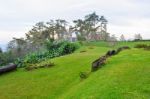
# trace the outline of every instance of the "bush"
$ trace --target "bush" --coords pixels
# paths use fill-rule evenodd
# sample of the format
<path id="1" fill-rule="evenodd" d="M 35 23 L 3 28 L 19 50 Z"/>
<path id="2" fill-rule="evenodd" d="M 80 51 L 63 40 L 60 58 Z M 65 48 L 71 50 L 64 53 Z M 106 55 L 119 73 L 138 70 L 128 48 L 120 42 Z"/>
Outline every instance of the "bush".
<path id="1" fill-rule="evenodd" d="M 77 43 L 73 43 L 66 41 L 58 41 L 50 42 L 52 41 L 47 41 L 45 45 L 46 45 L 47 51 L 41 52 L 37 52 L 31 53 L 27 55 L 23 58 L 21 59 L 22 58 L 17 59 L 15 63 L 19 66 L 17 67 L 25 67 L 29 65 L 29 64 L 33 64 L 38 63 L 44 60 L 60 56 L 72 53 L 77 49 L 79 48 L 79 44 Z"/>
<path id="2" fill-rule="evenodd" d="M 0 53 L 0 66 L 3 66 L 9 64 L 7 63 L 12 63 L 14 60 L 10 52 L 3 52 L 5 53 Z"/>
<path id="3" fill-rule="evenodd" d="M 63 55 L 72 53 L 77 49 L 80 47 L 75 43 L 66 42 L 63 44 L 62 45 L 59 49 L 60 51 L 61 49 L 61 54 Z"/>
<path id="4" fill-rule="evenodd" d="M 143 49 L 148 50 L 150 51 L 150 46 L 147 46 L 147 47 Z"/>
<path id="5" fill-rule="evenodd" d="M 80 72 L 80 74 L 79 75 L 81 80 L 84 79 L 86 79 L 87 78 L 89 74 L 86 72 Z"/>
<path id="6" fill-rule="evenodd" d="M 138 44 L 134 46 L 136 47 L 134 48 L 146 48 L 148 46 L 145 44 Z"/>
<path id="7" fill-rule="evenodd" d="M 150 45 L 142 44 L 138 44 L 134 47 L 137 48 L 144 48 L 146 50 L 150 50 Z"/>
<path id="8" fill-rule="evenodd" d="M 81 50 L 80 53 L 88 52 L 86 50 Z"/>
<path id="9" fill-rule="evenodd" d="M 34 64 L 30 64 L 26 67 L 24 68 L 28 71 L 30 71 L 36 69 L 44 68 L 48 68 L 54 66 L 56 64 L 49 62 L 45 62 L 47 63 Z"/>

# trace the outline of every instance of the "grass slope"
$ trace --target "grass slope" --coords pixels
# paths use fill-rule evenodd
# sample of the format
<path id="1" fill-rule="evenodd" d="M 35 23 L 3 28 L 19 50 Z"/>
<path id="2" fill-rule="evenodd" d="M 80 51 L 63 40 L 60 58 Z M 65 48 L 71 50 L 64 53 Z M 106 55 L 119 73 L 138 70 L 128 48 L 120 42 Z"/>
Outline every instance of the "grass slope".
<path id="1" fill-rule="evenodd" d="M 19 69 L 15 72 L 13 72 L 0 76 L 0 99 L 38 99 L 44 98 L 51 99 L 148 99 L 150 96 L 150 51 L 145 51 L 142 49 L 137 49 L 127 50 L 122 52 L 118 55 L 114 56 L 108 60 L 105 66 L 99 70 L 95 72 L 90 74 L 90 76 L 86 79 L 81 81 L 79 75 L 80 72 L 83 71 L 89 72 L 91 68 L 91 62 L 97 58 L 105 53 L 110 48 L 106 47 L 94 47 L 94 49 L 90 49 L 87 47 L 83 47 L 73 54 L 60 57 L 45 61 L 45 62 L 50 61 L 54 62 L 57 65 L 48 69 L 41 69 L 27 72 L 22 69 Z M 87 50 L 87 52 L 79 53 L 82 50 Z M 100 46 L 97 43 L 96 46 Z"/>

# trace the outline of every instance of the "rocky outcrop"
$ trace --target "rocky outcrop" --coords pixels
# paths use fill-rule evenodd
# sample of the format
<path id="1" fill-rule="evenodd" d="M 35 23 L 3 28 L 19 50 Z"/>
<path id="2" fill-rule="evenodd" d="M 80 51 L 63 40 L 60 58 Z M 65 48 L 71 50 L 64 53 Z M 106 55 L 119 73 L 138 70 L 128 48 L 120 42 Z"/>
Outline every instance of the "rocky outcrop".
<path id="1" fill-rule="evenodd" d="M 29 66 L 25 68 L 28 72 L 29 71 L 42 68 L 47 68 L 51 67 L 55 65 L 54 63 L 45 63 L 47 64 L 43 64 L 36 66 L 37 65 L 33 66 Z"/>
<path id="2" fill-rule="evenodd" d="M 102 56 L 94 61 L 93 63 L 92 61 L 92 66 L 91 70 L 92 72 L 97 70 L 103 66 L 106 62 L 107 58 L 108 58 L 119 53 L 120 52 L 126 49 L 130 49 L 130 47 L 126 46 L 122 46 L 124 47 L 121 47 L 116 50 L 110 50 L 103 56 Z"/>
<path id="3" fill-rule="evenodd" d="M 123 50 L 129 49 L 131 48 L 127 46 L 123 46 L 123 47 L 118 48 L 116 52 L 116 54 L 117 54 Z"/>
<path id="4" fill-rule="evenodd" d="M 0 67 L 0 74 L 4 74 L 4 73 L 12 71 L 17 69 L 17 65 L 12 63 L 6 66 Z"/>
<path id="5" fill-rule="evenodd" d="M 92 63 L 92 71 L 96 71 L 99 67 L 100 68 L 105 64 L 106 60 L 106 56 L 103 56 L 99 58 Z"/>
<path id="6" fill-rule="evenodd" d="M 115 50 L 111 50 L 107 52 L 106 55 L 108 57 L 109 57 L 116 54 L 116 51 Z"/>

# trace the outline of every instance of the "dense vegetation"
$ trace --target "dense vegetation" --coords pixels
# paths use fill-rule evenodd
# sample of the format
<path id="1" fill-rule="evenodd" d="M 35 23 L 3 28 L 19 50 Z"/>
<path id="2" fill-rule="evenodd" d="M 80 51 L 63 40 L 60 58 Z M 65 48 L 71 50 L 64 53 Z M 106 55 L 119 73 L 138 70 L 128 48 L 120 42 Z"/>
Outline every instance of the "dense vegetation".
<path id="1" fill-rule="evenodd" d="M 18 58 L 15 62 L 18 66 L 19 67 L 25 67 L 32 64 L 37 63 L 38 63 L 47 59 L 49 59 L 60 56 L 73 53 L 76 49 L 78 49 L 80 45 L 77 43 L 71 43 L 67 41 L 58 41 L 50 42 L 52 41 L 48 41 L 44 44 L 46 44 L 47 49 L 46 51 L 36 52 L 32 52 L 32 53 L 27 55 L 23 58 Z"/>
<path id="2" fill-rule="evenodd" d="M 0 67 L 0 99 L 57 99 L 148 99 L 150 96 L 150 53 L 150 41 L 148 40 L 146 41 L 142 40 L 142 36 L 139 34 L 135 34 L 134 40 L 131 41 L 126 39 L 123 34 L 117 40 L 116 36 L 111 34 L 107 32 L 107 28 L 108 20 L 103 16 L 99 16 L 94 12 L 87 15 L 82 19 L 73 20 L 72 23 L 74 24 L 69 24 L 66 20 L 62 19 L 51 20 L 47 22 L 39 22 L 34 25 L 33 28 L 26 33 L 24 38 L 14 38 L 7 44 L 7 49 L 4 53 L 0 47 L 0 66 L 7 65 L 4 67 Z M 93 64 L 96 60 L 100 61 L 100 59 L 103 60 L 101 65 L 96 65 L 97 69 Z M 126 46 L 129 50 L 121 51 L 120 48 L 126 48 L 121 46 Z M 105 52 L 115 52 L 115 54 L 110 55 Z M 13 72 L 6 73 L 8 70 Z M 14 64 L 8 64 L 10 63 L 16 63 Z"/>
<path id="3" fill-rule="evenodd" d="M 66 52 L 61 52 L 59 53 L 57 48 L 55 52 L 54 49 L 49 49 L 49 52 L 42 52 L 46 50 L 45 47 L 45 42 L 49 41 L 54 42 L 58 42 L 58 40 L 72 41 L 72 34 L 74 33 L 76 34 L 76 38 L 73 39 L 76 40 L 82 41 L 99 40 L 105 40 L 105 41 L 110 38 L 113 38 L 114 40 L 114 37 L 110 37 L 106 30 L 106 27 L 107 21 L 104 16 L 100 16 L 98 15 L 94 12 L 85 16 L 84 19 L 78 19 L 73 21 L 74 24 L 73 25 L 69 24 L 66 20 L 62 19 L 51 20 L 47 22 L 39 22 L 28 32 L 26 34 L 25 38 L 13 38 L 8 44 L 7 48 L 7 52 L 0 55 L 0 66 L 14 61 L 19 58 L 18 62 L 19 61 L 21 61 L 23 57 L 30 57 L 31 59 L 28 61 L 32 61 L 32 58 L 37 58 L 36 62 L 39 58 L 40 57 L 50 57 L 61 56 L 57 54 L 71 53 L 72 52 L 67 52 L 72 50 L 72 48 L 69 49 L 71 50 L 66 50 Z M 8 56 L 8 59 L 4 57 L 2 56 Z M 100 28 L 104 27 L 103 30 L 100 30 Z M 71 47 L 68 42 L 68 44 L 65 46 L 69 46 Z M 59 51 L 63 49 L 64 48 L 59 48 Z M 37 54 L 38 52 L 38 56 Z"/>
<path id="4" fill-rule="evenodd" d="M 119 42 L 113 48 L 108 46 L 108 44 L 104 42 L 89 42 L 85 44 L 79 49 L 75 53 L 68 55 L 51 59 L 47 59 L 37 64 L 40 65 L 51 63 L 55 63 L 55 66 L 51 68 L 39 69 L 32 71 L 26 71 L 23 69 L 18 69 L 17 71 L 7 74 L 0 76 L 1 83 L 0 81 L 0 99 L 10 99 L 14 98 L 17 99 L 24 98 L 22 99 L 30 98 L 34 98 L 39 99 L 43 98 L 58 99 L 92 99 L 90 98 L 97 99 L 148 99 L 150 96 L 150 88 L 149 84 L 150 80 L 150 65 L 149 67 L 150 61 L 150 51 L 134 48 L 135 45 L 140 44 L 150 44 L 149 40 L 148 42 Z M 117 48 L 126 45 L 131 46 L 131 49 L 120 52 L 118 55 L 112 57 L 107 60 L 107 64 L 97 71 L 93 73 L 90 73 L 91 69 L 91 63 L 100 56 L 105 54 L 108 50 Z M 81 71 L 90 74 L 86 79 L 82 80 L 80 79 L 80 75 Z"/>
<path id="5" fill-rule="evenodd" d="M 1 48 L 0 51 L 0 66 L 8 64 L 13 62 L 17 63 L 18 67 L 24 66 L 24 62 L 27 63 L 33 63 L 37 62 L 50 58 L 59 56 L 73 52 L 74 48 L 71 47 L 75 45 L 70 44 L 72 43 L 67 43 L 67 45 L 61 46 L 59 49 L 55 48 L 55 45 L 49 48 L 46 46 L 52 43 L 50 42 L 54 42 L 58 42 L 63 40 L 71 42 L 77 41 L 81 42 L 102 41 L 108 42 L 109 46 L 114 46 L 117 42 L 115 35 L 111 35 L 111 34 L 107 32 L 107 28 L 108 20 L 103 16 L 99 16 L 94 12 L 92 13 L 87 15 L 82 19 L 73 20 L 73 24 L 69 24 L 66 20 L 62 19 L 51 20 L 47 22 L 39 22 L 34 25 L 32 29 L 27 32 L 25 37 L 23 38 L 14 38 L 8 43 L 6 52 L 2 52 Z M 142 36 L 140 34 L 136 34 L 135 36 L 135 40 L 138 41 L 138 40 L 142 40 Z M 120 40 L 121 41 L 126 41 L 124 35 L 121 35 Z M 74 34 L 76 37 L 71 36 Z M 47 51 L 46 47 L 47 48 L 49 49 Z"/>

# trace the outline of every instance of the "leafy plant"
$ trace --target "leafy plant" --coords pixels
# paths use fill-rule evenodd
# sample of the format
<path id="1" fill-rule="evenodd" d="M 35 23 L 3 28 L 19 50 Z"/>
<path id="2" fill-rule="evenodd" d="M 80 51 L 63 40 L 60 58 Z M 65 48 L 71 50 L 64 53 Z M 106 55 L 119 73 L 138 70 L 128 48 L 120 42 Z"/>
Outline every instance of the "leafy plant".
<path id="1" fill-rule="evenodd" d="M 15 63 L 19 66 L 17 67 L 25 67 L 29 65 L 29 64 L 33 64 L 38 63 L 44 60 L 49 59 L 60 56 L 72 53 L 77 49 L 79 48 L 79 44 L 77 43 L 73 43 L 66 41 L 58 41 L 50 42 L 52 41 L 47 41 L 46 44 L 47 51 L 41 52 L 37 52 L 31 53 L 27 55 L 23 58 L 18 58 Z"/>
<path id="2" fill-rule="evenodd" d="M 89 74 L 86 72 L 80 72 L 80 75 L 79 73 L 81 80 L 83 79 L 86 79 L 87 78 Z"/>

